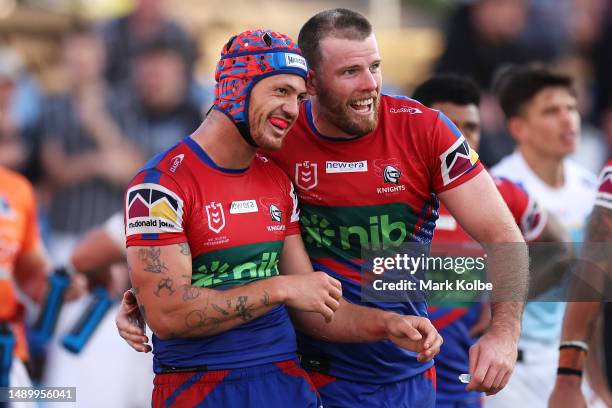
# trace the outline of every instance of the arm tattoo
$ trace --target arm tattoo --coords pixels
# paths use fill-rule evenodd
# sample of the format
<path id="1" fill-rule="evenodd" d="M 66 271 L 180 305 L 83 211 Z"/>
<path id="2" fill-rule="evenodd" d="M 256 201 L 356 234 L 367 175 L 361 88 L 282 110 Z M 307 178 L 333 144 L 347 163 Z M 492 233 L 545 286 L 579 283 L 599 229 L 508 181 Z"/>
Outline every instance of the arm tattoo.
<path id="1" fill-rule="evenodd" d="M 160 297 L 160 292 L 165 289 L 169 291 L 171 296 L 176 290 L 173 287 L 173 281 L 169 278 L 162 278 L 158 283 L 157 288 L 154 292 L 154 294 L 158 297 Z"/>
<path id="2" fill-rule="evenodd" d="M 185 317 L 185 326 L 187 327 L 188 331 L 202 328 L 206 326 L 212 326 L 212 328 L 216 328 L 221 322 L 220 319 L 207 317 L 204 310 L 193 310 Z"/>
<path id="3" fill-rule="evenodd" d="M 181 254 L 188 256 L 192 255 L 191 254 L 190 248 L 188 243 L 186 243 L 182 242 L 184 243 L 180 243 L 177 245 L 181 248 L 180 249 Z"/>
<path id="4" fill-rule="evenodd" d="M 210 305 L 218 312 L 224 316 L 228 316 L 229 314 L 230 313 L 226 310 L 213 303 Z"/>
<path id="5" fill-rule="evenodd" d="M 152 273 L 164 273 L 168 269 L 165 264 L 161 261 L 160 257 L 161 253 L 161 249 L 157 247 L 150 247 L 148 248 L 141 248 L 138 252 L 139 258 L 145 265 L 144 271 Z"/>
<path id="6" fill-rule="evenodd" d="M 270 304 L 270 298 L 268 293 L 266 292 L 268 291 L 264 291 L 264 293 L 262 298 L 260 301 L 263 306 L 269 306 Z"/>
<path id="7" fill-rule="evenodd" d="M 237 318 L 238 317 L 240 317 L 243 321 L 247 321 L 251 319 L 253 317 L 251 313 L 250 314 L 250 309 L 247 305 L 248 297 L 246 296 L 239 296 L 237 300 L 237 303 L 235 309 Z"/>
<path id="8" fill-rule="evenodd" d="M 186 285 L 183 285 L 183 293 L 182 297 L 184 301 L 188 301 L 193 300 L 199 297 L 200 293 L 199 289 L 188 284 L 184 284 Z"/>

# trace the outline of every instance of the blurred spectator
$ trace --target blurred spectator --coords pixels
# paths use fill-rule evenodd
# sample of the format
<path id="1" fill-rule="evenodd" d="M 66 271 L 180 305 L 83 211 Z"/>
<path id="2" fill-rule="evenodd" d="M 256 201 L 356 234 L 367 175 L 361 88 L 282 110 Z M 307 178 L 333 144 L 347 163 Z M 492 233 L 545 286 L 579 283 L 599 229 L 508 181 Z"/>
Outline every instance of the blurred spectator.
<path id="1" fill-rule="evenodd" d="M 190 134 L 202 123 L 202 114 L 199 105 L 192 100 L 188 89 L 189 79 L 187 75 L 185 62 L 180 53 L 171 43 L 163 39 L 158 39 L 142 45 L 138 50 L 134 66 L 134 78 L 135 92 L 125 89 L 116 100 L 115 109 L 125 133 L 137 143 L 147 157 L 151 157 Z"/>
<path id="2" fill-rule="evenodd" d="M 612 149 L 612 78 L 611 74 L 612 70 L 612 2 L 607 2 L 604 11 L 604 16 L 600 34 L 593 48 L 592 58 L 595 77 L 595 114 L 601 126 L 607 137 L 608 150 Z"/>
<path id="3" fill-rule="evenodd" d="M 143 44 L 161 38 L 172 43 L 176 51 L 184 59 L 186 70 L 190 75 L 197 56 L 196 44 L 186 31 L 175 22 L 167 18 L 165 10 L 165 0 L 137 0 L 134 11 L 129 15 L 112 20 L 104 24 L 101 28 L 101 33 L 106 49 L 107 56 L 106 71 L 106 78 L 113 84 L 122 83 L 130 79 L 131 69 L 132 64 L 138 50 Z"/>
<path id="4" fill-rule="evenodd" d="M 50 252 L 55 264 L 64 264 L 79 234 L 94 225 L 101 223 L 111 214 L 122 207 L 123 189 L 145 159 L 123 136 L 119 127 L 112 118 L 108 107 L 117 100 L 107 89 L 103 79 L 104 57 L 103 45 L 94 33 L 86 30 L 76 30 L 67 34 L 62 45 L 62 57 L 69 88 L 65 93 L 47 96 L 43 107 L 41 128 L 42 148 L 42 162 L 45 174 L 54 192 L 49 213 L 49 221 L 51 229 Z"/>
<path id="5" fill-rule="evenodd" d="M 503 116 L 495 100 L 488 91 L 496 71 L 506 63 L 521 64 L 537 60 L 550 61 L 563 57 L 568 50 L 564 44 L 568 34 L 565 16 L 567 16 L 567 1 L 543 1 L 532 2 L 525 0 L 474 0 L 457 7 L 449 19 L 446 31 L 446 47 L 435 68 L 436 72 L 457 73 L 475 78 L 484 92 L 481 106 L 483 130 L 483 137 L 479 153 L 484 164 L 490 166 L 494 164 L 502 157 L 512 151 L 514 144 L 505 131 Z"/>
<path id="6" fill-rule="evenodd" d="M 26 150 L 23 142 L 21 138 L 14 107 L 16 102 L 17 82 L 22 66 L 22 60 L 15 50 L 3 47 L 0 51 L 0 165 L 16 170 L 20 170 L 25 163 L 26 155 Z"/>

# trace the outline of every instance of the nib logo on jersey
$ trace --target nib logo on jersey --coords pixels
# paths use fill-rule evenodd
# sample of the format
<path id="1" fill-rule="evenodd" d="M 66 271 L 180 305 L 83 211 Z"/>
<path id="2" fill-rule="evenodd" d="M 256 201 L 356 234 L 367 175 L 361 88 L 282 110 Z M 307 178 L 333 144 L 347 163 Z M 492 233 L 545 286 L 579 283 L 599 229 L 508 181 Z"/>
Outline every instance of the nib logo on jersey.
<path id="1" fill-rule="evenodd" d="M 364 208 L 344 208 L 343 213 L 339 215 L 331 213 L 326 216 L 324 208 L 304 206 L 300 220 L 302 228 L 302 235 L 309 252 L 316 255 L 318 249 L 325 251 L 329 248 L 335 255 L 340 251 L 347 251 L 352 257 L 360 258 L 362 249 L 381 250 L 396 247 L 404 243 L 412 235 L 417 217 L 403 204 L 396 203 L 388 205 L 384 209 L 380 207 L 372 211 Z M 350 221 L 363 220 L 363 223 L 356 224 Z M 324 256 L 329 256 L 328 252 L 324 252 Z"/>
<path id="2" fill-rule="evenodd" d="M 374 161 L 375 174 L 381 178 L 385 184 L 395 184 L 395 186 L 385 186 L 377 188 L 377 194 L 385 194 L 401 192 L 406 190 L 406 186 L 400 183 L 403 168 L 401 165 L 399 160 L 394 158 L 388 159 L 378 159 Z"/>
<path id="3" fill-rule="evenodd" d="M 127 235 L 149 233 L 178 232 L 182 232 L 183 201 L 172 191 L 160 185 L 152 183 L 142 183 L 129 189 L 127 193 L 127 201 L 126 205 L 127 211 Z"/>
<path id="4" fill-rule="evenodd" d="M 478 154 L 470 148 L 468 143 L 463 136 L 460 136 L 452 146 L 440 155 L 441 165 L 441 170 L 444 186 L 449 184 L 471 169 L 474 164 L 478 161 Z"/>

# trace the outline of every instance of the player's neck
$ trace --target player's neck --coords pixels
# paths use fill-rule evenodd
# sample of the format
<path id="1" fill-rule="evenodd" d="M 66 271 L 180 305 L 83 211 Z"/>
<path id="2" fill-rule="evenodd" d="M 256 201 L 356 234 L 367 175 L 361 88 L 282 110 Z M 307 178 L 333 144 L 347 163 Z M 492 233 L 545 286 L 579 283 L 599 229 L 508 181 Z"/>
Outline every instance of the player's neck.
<path id="1" fill-rule="evenodd" d="M 564 175 L 564 160 L 556 157 L 542 155 L 532 149 L 525 146 L 519 147 L 519 151 L 527 164 L 542 182 L 553 188 L 562 188 L 565 182 Z"/>
<path id="2" fill-rule="evenodd" d="M 355 138 L 355 135 L 352 135 L 345 132 L 331 123 L 326 119 L 324 111 L 322 107 L 318 102 L 316 96 L 311 96 L 311 112 L 314 126 L 319 133 L 327 137 L 331 138 L 344 139 L 348 139 Z"/>
<path id="3" fill-rule="evenodd" d="M 200 126 L 191 136 L 202 148 L 217 166 L 229 169 L 243 169 L 249 167 L 256 153 L 256 149 L 246 143 L 233 123 L 223 114 L 213 109 L 208 116 Z"/>

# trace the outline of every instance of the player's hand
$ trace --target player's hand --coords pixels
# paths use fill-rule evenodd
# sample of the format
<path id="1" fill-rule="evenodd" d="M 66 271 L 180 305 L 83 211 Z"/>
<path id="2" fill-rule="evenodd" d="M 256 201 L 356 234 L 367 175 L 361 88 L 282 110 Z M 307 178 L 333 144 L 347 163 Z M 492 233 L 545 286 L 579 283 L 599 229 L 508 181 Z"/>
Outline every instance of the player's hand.
<path id="1" fill-rule="evenodd" d="M 548 408 L 586 408 L 587 405 L 581 390 L 581 386 L 582 378 L 575 376 L 558 376 L 555 385 L 548 402 Z"/>
<path id="2" fill-rule="evenodd" d="M 469 371 L 472 376 L 472 379 L 466 388 L 467 392 L 475 390 L 480 392 L 484 392 L 488 395 L 493 395 L 497 393 L 505 387 L 509 380 L 515 365 L 517 358 L 517 346 L 518 338 L 508 330 L 498 327 L 493 326 L 469 349 Z"/>
<path id="3" fill-rule="evenodd" d="M 427 318 L 414 316 L 405 316 L 390 312 L 384 323 L 386 332 L 387 338 L 400 347 L 418 353 L 417 360 L 421 362 L 426 362 L 431 360 L 439 353 L 443 340 L 439 333 Z"/>
<path id="4" fill-rule="evenodd" d="M 148 338 L 145 334 L 145 321 L 139 310 L 136 298 L 132 292 L 129 290 L 124 293 L 121 304 L 115 318 L 117 328 L 121 337 L 135 350 L 141 352 L 149 352 L 152 348 L 148 344 Z"/>
<path id="5" fill-rule="evenodd" d="M 284 276 L 285 304 L 295 309 L 308 312 L 317 312 L 324 316 L 327 322 L 331 321 L 334 313 L 340 306 L 339 302 L 342 296 L 342 287 L 340 282 L 323 272 L 316 272 L 307 274 Z"/>

